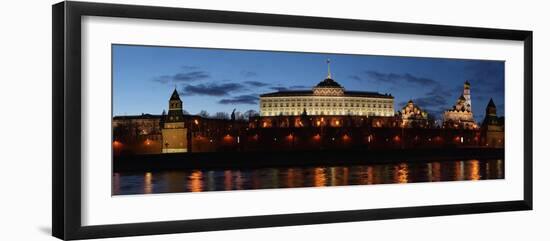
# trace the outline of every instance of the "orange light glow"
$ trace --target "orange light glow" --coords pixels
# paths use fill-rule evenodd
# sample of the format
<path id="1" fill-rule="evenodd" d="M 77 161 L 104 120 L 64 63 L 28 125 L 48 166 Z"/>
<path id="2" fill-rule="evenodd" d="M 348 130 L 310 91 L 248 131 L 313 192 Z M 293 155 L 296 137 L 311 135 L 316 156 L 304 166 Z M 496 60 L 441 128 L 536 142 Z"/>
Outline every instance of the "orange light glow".
<path id="1" fill-rule="evenodd" d="M 481 177 L 480 172 L 480 168 L 479 161 L 477 160 L 471 160 L 470 163 L 470 180 L 480 180 Z"/>
<path id="2" fill-rule="evenodd" d="M 325 170 L 324 168 L 315 168 L 314 171 L 314 186 L 317 187 L 321 187 L 326 185 L 326 180 L 327 182 Z"/>
<path id="3" fill-rule="evenodd" d="M 351 140 L 351 136 L 350 138 L 347 134 L 344 134 L 342 137 L 343 141 L 345 141 L 346 142 Z"/>
<path id="4" fill-rule="evenodd" d="M 233 141 L 233 137 L 231 135 L 227 134 L 227 135 L 223 137 L 223 141 L 228 142 L 232 142 Z"/>
<path id="5" fill-rule="evenodd" d="M 399 142 L 400 141 L 400 137 L 396 135 L 393 139 L 395 142 Z"/>
<path id="6" fill-rule="evenodd" d="M 198 170 L 194 171 L 193 171 L 189 177 L 190 181 L 189 186 L 190 191 L 193 192 L 201 192 L 203 189 L 202 176 L 202 172 Z"/>
<path id="7" fill-rule="evenodd" d="M 408 166 L 405 162 L 394 167 L 394 181 L 397 183 L 407 183 L 410 181 L 408 180 L 409 172 Z"/>
<path id="8" fill-rule="evenodd" d="M 122 145 L 122 143 L 118 141 L 114 140 L 116 141 L 113 141 L 113 146 L 116 148 L 120 148 Z"/>
<path id="9" fill-rule="evenodd" d="M 313 136 L 313 138 L 315 141 L 319 141 L 321 138 L 320 134 L 315 134 L 317 135 Z"/>
<path id="10" fill-rule="evenodd" d="M 295 137 L 291 134 L 290 134 L 286 136 L 286 138 L 288 141 L 292 141 L 294 138 Z"/>

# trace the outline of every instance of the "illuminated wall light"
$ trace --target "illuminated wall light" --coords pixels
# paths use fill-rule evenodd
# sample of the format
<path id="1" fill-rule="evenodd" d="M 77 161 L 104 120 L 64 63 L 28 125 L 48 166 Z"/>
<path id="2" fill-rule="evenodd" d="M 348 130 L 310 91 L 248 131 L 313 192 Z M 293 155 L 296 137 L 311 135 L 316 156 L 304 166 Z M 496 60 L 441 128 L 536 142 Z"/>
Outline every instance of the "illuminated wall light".
<path id="1" fill-rule="evenodd" d="M 313 139 L 317 141 L 319 141 L 321 138 L 320 134 L 317 134 L 313 136 Z"/>
<path id="2" fill-rule="evenodd" d="M 351 139 L 350 136 L 349 136 L 346 134 L 345 133 L 342 137 L 343 140 L 345 141 L 349 141 Z"/>

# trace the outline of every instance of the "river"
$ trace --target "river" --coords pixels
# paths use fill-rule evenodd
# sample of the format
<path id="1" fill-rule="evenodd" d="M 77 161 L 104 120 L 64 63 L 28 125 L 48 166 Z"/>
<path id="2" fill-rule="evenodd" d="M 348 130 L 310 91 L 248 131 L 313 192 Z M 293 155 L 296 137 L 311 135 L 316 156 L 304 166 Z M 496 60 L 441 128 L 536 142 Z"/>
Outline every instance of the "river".
<path id="1" fill-rule="evenodd" d="M 406 161 L 387 164 L 357 165 L 265 168 L 245 169 L 206 169 L 148 172 L 114 172 L 112 179 L 112 195 L 163 193 L 219 191 L 282 188 L 311 187 L 405 183 L 452 181 L 497 179 L 504 179 L 504 159 L 491 159 L 489 160 L 463 160 L 449 161 L 411 162 Z"/>

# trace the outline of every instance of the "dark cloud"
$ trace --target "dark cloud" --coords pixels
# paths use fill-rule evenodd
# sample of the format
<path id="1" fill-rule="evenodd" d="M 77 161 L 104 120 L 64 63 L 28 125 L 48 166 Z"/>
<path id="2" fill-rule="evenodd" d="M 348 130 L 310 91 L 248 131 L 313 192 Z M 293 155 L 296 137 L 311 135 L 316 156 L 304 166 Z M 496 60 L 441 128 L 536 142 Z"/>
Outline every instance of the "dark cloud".
<path id="1" fill-rule="evenodd" d="M 246 78 L 255 77 L 259 75 L 255 72 L 251 71 L 241 71 L 241 73 L 240 74 L 244 77 Z"/>
<path id="2" fill-rule="evenodd" d="M 465 66 L 464 70 L 470 83 L 472 84 L 472 89 L 475 90 L 477 89 L 478 93 L 482 93 L 492 95 L 504 95 L 504 63 L 496 61 L 482 61 L 469 64 Z"/>
<path id="3" fill-rule="evenodd" d="M 290 89 L 287 87 L 277 86 L 279 87 L 270 87 L 270 89 L 277 91 L 287 91 Z"/>
<path id="4" fill-rule="evenodd" d="M 287 87 L 290 89 L 302 89 L 311 88 L 311 87 L 303 85 L 294 85 Z"/>
<path id="5" fill-rule="evenodd" d="M 425 94 L 421 97 L 415 98 L 412 99 L 415 104 L 419 106 L 422 110 L 426 111 L 430 115 L 436 118 L 439 118 L 445 110 L 449 109 L 453 105 L 447 101 L 449 97 L 458 94 L 462 92 L 455 93 L 452 87 L 446 88 L 438 84 L 431 89 Z M 408 101 L 404 101 L 399 103 L 400 107 L 397 109 L 400 109 L 405 106 Z"/>
<path id="6" fill-rule="evenodd" d="M 365 73 L 369 79 L 378 82 L 388 84 L 400 85 L 405 84 L 420 85 L 424 86 L 429 85 L 435 85 L 438 83 L 434 80 L 429 78 L 419 77 L 412 75 L 408 73 L 403 74 L 391 73 L 383 73 L 375 71 L 366 71 Z"/>
<path id="7" fill-rule="evenodd" d="M 358 75 L 351 75 L 347 77 L 349 77 L 349 78 L 357 81 L 361 81 L 363 79 Z"/>
<path id="8" fill-rule="evenodd" d="M 304 85 L 293 85 L 291 86 L 286 87 L 282 86 L 278 86 L 270 87 L 270 89 L 277 91 L 286 91 L 299 90 L 308 89 L 312 88 Z"/>
<path id="9" fill-rule="evenodd" d="M 188 95 L 196 95 L 219 96 L 226 96 L 233 92 L 238 92 L 246 90 L 245 86 L 241 84 L 237 83 L 224 83 L 220 84 L 212 83 L 207 83 L 209 84 L 189 85 L 185 86 L 182 90 L 183 94 Z"/>
<path id="10" fill-rule="evenodd" d="M 431 96 L 418 98 L 414 100 L 419 106 L 423 106 L 426 108 L 430 108 L 446 106 L 447 104 L 447 102 L 445 96 L 437 95 L 433 95 Z"/>
<path id="11" fill-rule="evenodd" d="M 245 84 L 255 87 L 263 87 L 271 85 L 268 83 L 266 83 L 258 81 L 244 81 Z"/>
<path id="12" fill-rule="evenodd" d="M 181 68 L 185 70 L 195 70 L 200 68 L 198 66 L 182 65 Z"/>
<path id="13" fill-rule="evenodd" d="M 257 95 L 239 95 L 241 96 L 237 96 L 230 98 L 226 99 L 222 99 L 217 103 L 224 104 L 246 104 L 253 105 L 257 104 L 259 99 Z"/>
<path id="14" fill-rule="evenodd" d="M 163 75 L 155 78 L 152 80 L 164 84 L 169 83 L 180 83 L 193 82 L 210 78 L 210 73 L 209 73 L 205 71 L 196 70 L 194 71 L 184 71 L 177 73 L 173 75 Z"/>

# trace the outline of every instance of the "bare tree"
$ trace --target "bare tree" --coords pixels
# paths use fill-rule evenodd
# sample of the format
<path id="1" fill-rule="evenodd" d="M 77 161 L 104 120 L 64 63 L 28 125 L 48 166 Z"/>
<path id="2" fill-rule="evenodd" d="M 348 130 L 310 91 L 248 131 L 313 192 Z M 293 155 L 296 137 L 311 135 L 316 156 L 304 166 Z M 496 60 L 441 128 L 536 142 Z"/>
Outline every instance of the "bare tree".
<path id="1" fill-rule="evenodd" d="M 207 118 L 211 115 L 205 110 L 201 110 L 198 115 L 204 118 Z"/>
<path id="2" fill-rule="evenodd" d="M 243 114 L 244 119 L 248 119 L 259 116 L 259 113 L 256 111 L 251 109 L 247 111 Z"/>
<path id="3" fill-rule="evenodd" d="M 215 112 L 214 118 L 217 119 L 225 120 L 229 120 L 230 118 L 229 114 L 225 112 L 217 112 L 216 114 Z"/>

